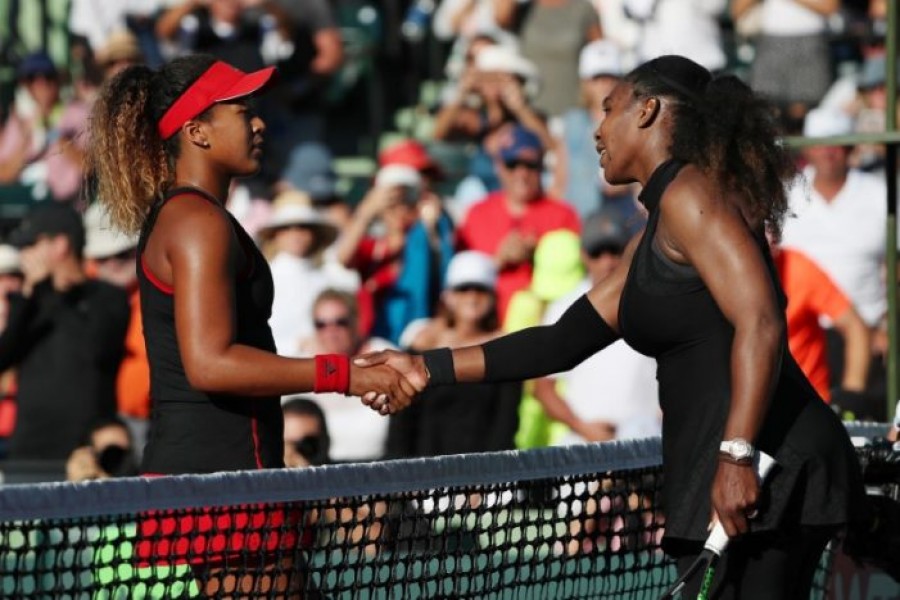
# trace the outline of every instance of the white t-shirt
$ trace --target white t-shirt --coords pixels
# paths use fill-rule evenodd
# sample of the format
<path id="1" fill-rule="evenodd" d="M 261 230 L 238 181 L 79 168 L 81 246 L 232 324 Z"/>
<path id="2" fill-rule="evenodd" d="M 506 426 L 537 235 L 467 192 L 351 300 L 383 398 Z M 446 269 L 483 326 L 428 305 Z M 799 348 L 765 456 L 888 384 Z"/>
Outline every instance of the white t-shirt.
<path id="1" fill-rule="evenodd" d="M 389 417 L 381 415 L 362 403 L 360 398 L 335 393 L 301 394 L 311 399 L 319 405 L 324 413 L 330 439 L 330 460 L 342 462 L 369 461 L 384 458 L 388 431 Z M 370 338 L 360 350 L 360 353 L 397 348 L 388 341 L 380 338 Z"/>
<path id="2" fill-rule="evenodd" d="M 274 286 L 274 297 L 270 322 L 278 353 L 287 356 L 297 356 L 300 342 L 313 333 L 312 314 L 313 303 L 318 295 L 331 285 L 324 271 L 310 260 L 300 258 L 284 253 L 278 253 L 270 263 Z"/>
<path id="3" fill-rule="evenodd" d="M 656 361 L 635 351 L 623 341 L 619 340 L 586 360 L 570 371 L 552 376 L 565 385 L 561 394 L 577 417 L 586 421 L 608 421 L 617 427 L 616 439 L 647 437 L 660 434 L 660 415 L 658 403 L 658 386 L 656 376 Z M 590 282 L 585 280 L 574 291 L 550 304 L 545 313 L 544 324 L 555 323 L 567 308 L 591 288 Z M 562 443 L 584 443 L 583 439 L 571 432 Z"/>
<path id="4" fill-rule="evenodd" d="M 657 0 L 652 16 L 645 22 L 640 38 L 639 57 L 642 62 L 662 55 L 675 54 L 685 56 L 711 70 L 723 69 L 726 65 L 726 57 L 723 48 L 719 23 L 719 17 L 727 7 L 727 0 Z"/>
<path id="5" fill-rule="evenodd" d="M 763 34 L 777 36 L 799 36 L 819 34 L 825 32 L 827 27 L 827 19 L 822 14 L 802 5 L 796 0 L 764 0 L 762 7 L 761 30 Z"/>
<path id="6" fill-rule="evenodd" d="M 812 186 L 814 170 L 808 166 L 790 189 L 790 211 L 784 223 L 782 246 L 802 251 L 819 265 L 851 300 L 865 322 L 873 326 L 886 314 L 887 305 L 883 269 L 886 247 L 886 204 L 887 192 L 885 182 L 877 176 L 851 170 L 842 189 L 829 203 Z"/>

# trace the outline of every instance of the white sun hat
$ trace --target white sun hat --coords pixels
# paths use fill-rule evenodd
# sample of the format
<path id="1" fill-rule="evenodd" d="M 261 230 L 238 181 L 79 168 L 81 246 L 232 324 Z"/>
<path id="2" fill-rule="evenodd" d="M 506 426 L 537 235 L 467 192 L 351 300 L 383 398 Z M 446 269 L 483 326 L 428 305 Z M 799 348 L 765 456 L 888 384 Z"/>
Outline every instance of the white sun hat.
<path id="1" fill-rule="evenodd" d="M 93 203 L 85 212 L 83 218 L 85 230 L 85 238 L 84 257 L 90 259 L 101 259 L 111 257 L 136 248 L 138 244 L 138 235 L 123 233 L 113 225 L 106 209 L 100 203 Z"/>

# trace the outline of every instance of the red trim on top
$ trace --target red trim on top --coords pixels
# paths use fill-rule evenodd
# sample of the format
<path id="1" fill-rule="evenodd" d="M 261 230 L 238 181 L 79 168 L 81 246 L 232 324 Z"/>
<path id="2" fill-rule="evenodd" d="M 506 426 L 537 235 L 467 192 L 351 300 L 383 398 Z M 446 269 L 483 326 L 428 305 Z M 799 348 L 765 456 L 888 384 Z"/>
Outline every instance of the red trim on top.
<path id="1" fill-rule="evenodd" d="M 150 269 L 146 262 L 145 255 L 141 254 L 140 260 L 141 264 L 141 268 L 144 274 L 154 287 L 155 287 L 161 292 L 168 295 L 174 295 L 174 288 L 157 278 Z"/>
<path id="2" fill-rule="evenodd" d="M 254 450 L 254 455 L 258 469 L 264 469 L 260 451 L 260 443 L 258 431 L 258 422 L 256 405 L 252 409 L 251 425 L 252 433 L 252 439 Z"/>

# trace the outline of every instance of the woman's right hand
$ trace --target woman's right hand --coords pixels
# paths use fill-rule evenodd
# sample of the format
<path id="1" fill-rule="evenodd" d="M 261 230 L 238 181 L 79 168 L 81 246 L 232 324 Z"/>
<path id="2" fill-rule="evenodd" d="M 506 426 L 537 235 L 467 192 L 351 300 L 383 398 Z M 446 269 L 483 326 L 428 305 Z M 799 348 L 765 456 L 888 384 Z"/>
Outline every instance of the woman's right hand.
<path id="1" fill-rule="evenodd" d="M 387 365 L 379 364 L 364 367 L 351 364 L 349 395 L 361 397 L 363 403 L 383 415 L 391 414 L 408 407 L 418 390 L 402 373 Z"/>

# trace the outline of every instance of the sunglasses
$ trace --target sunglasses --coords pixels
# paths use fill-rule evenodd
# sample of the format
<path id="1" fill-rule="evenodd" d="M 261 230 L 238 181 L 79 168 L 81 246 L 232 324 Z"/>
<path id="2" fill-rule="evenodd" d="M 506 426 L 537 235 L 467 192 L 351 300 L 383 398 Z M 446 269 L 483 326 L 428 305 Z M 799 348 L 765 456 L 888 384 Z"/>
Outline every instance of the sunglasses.
<path id="1" fill-rule="evenodd" d="M 467 283 L 452 287 L 452 291 L 461 293 L 472 292 L 472 291 L 479 292 L 488 293 L 492 291 L 491 289 L 483 285 L 474 283 Z"/>
<path id="2" fill-rule="evenodd" d="M 599 258 L 605 254 L 610 254 L 616 256 L 620 256 L 623 252 L 623 247 L 613 244 L 602 244 L 586 249 L 586 252 L 589 257 L 593 259 Z"/>
<path id="3" fill-rule="evenodd" d="M 331 320 L 326 320 L 314 319 L 314 325 L 315 329 L 320 330 L 329 327 L 349 328 L 351 324 L 349 317 L 343 317 Z"/>
<path id="4" fill-rule="evenodd" d="M 535 161 L 519 160 L 518 159 L 514 160 L 504 161 L 504 164 L 507 169 L 512 170 L 517 169 L 515 168 L 523 167 L 529 170 L 539 170 L 542 168 L 540 163 Z"/>

